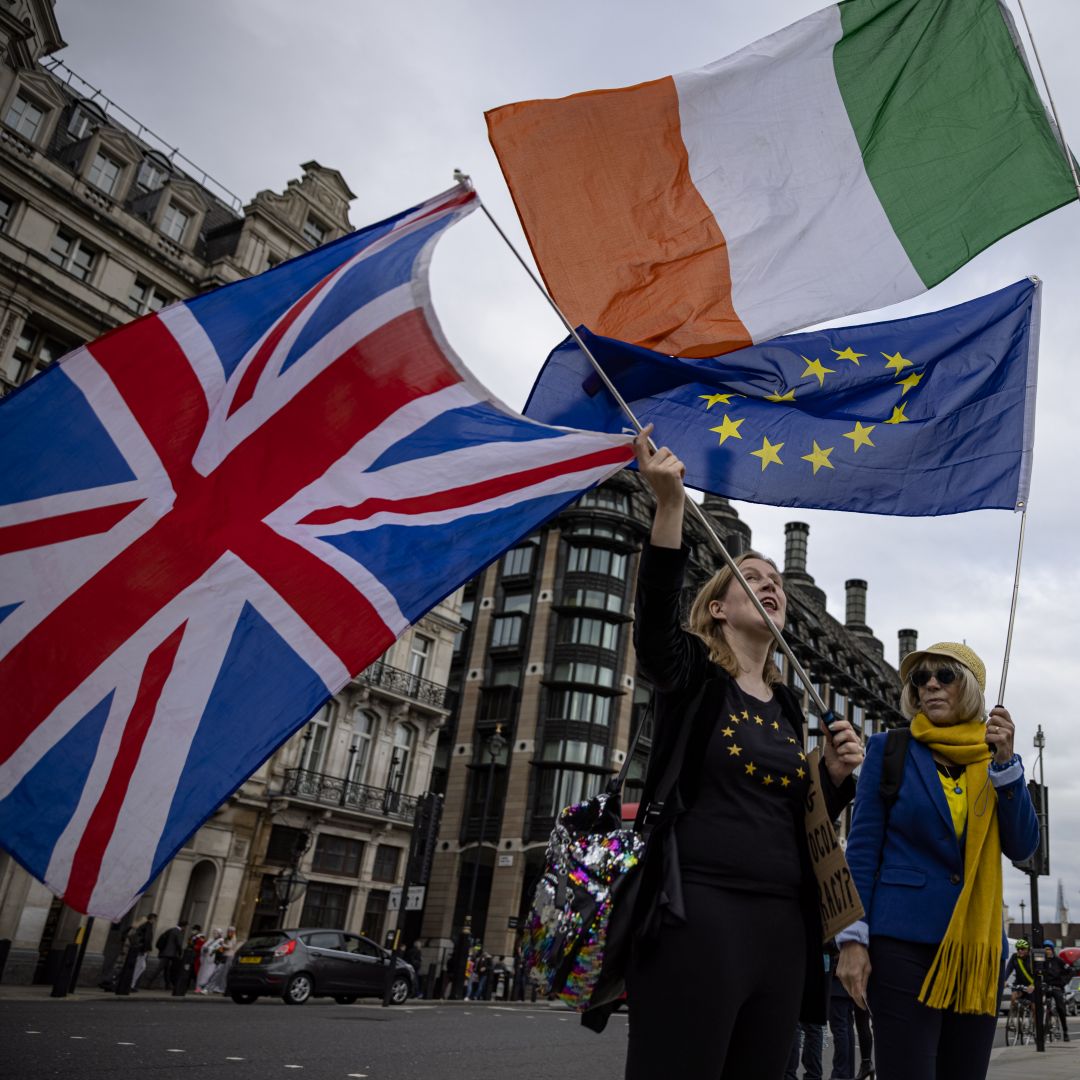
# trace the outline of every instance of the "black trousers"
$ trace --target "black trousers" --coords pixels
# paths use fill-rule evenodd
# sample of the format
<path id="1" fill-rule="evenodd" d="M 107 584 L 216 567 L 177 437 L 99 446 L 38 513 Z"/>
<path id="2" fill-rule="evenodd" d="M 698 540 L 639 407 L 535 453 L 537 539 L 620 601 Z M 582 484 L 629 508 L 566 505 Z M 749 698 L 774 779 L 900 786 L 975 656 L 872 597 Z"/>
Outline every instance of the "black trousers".
<path id="1" fill-rule="evenodd" d="M 656 940 L 635 949 L 628 974 L 629 1042 L 625 1076 L 632 1080 L 778 1080 L 782 1080 L 797 1026 L 805 973 L 805 928 L 798 900 L 685 883 L 686 924 L 664 926 Z"/>
<path id="2" fill-rule="evenodd" d="M 873 1022 L 878 1080 L 985 1080 L 997 1024 L 997 1016 L 964 1014 L 929 1008 L 916 1000 L 937 950 L 937 946 L 872 936 L 870 944 L 871 973 L 868 996 Z M 1003 966 L 998 985 L 999 998 L 1004 972 Z"/>

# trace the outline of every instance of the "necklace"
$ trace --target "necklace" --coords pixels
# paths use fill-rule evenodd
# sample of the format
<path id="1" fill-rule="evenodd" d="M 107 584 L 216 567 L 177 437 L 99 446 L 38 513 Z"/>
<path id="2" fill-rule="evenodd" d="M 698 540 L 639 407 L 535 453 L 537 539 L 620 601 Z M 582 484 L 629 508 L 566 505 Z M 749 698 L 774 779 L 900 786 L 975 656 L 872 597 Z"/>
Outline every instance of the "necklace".
<path id="1" fill-rule="evenodd" d="M 962 781 L 965 774 L 965 767 L 961 765 L 946 765 L 940 762 L 935 762 L 937 769 L 945 776 L 953 781 L 953 792 L 958 795 L 962 795 L 964 792 Z"/>

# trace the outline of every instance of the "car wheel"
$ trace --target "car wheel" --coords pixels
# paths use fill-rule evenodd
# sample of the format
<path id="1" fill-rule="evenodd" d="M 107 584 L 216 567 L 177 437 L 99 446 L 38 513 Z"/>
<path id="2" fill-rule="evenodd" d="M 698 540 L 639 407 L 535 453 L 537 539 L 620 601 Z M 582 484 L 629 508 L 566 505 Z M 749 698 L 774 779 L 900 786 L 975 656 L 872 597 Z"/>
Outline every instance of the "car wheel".
<path id="1" fill-rule="evenodd" d="M 290 979 L 282 995 L 284 1002 L 289 1005 L 301 1005 L 308 1001 L 313 993 L 313 984 L 310 976 L 305 973 L 299 973 Z"/>
<path id="2" fill-rule="evenodd" d="M 391 985 L 390 1000 L 392 1004 L 399 1005 L 407 1001 L 410 995 L 410 984 L 408 979 L 403 977 L 396 977 Z"/>
<path id="3" fill-rule="evenodd" d="M 340 994 L 338 995 L 334 995 L 334 999 L 338 1004 L 345 1005 L 350 1005 L 356 1002 L 358 995 L 344 994 Z"/>
<path id="4" fill-rule="evenodd" d="M 235 1003 L 244 1005 L 254 1003 L 258 995 L 254 993 L 231 992 L 230 996 Z"/>

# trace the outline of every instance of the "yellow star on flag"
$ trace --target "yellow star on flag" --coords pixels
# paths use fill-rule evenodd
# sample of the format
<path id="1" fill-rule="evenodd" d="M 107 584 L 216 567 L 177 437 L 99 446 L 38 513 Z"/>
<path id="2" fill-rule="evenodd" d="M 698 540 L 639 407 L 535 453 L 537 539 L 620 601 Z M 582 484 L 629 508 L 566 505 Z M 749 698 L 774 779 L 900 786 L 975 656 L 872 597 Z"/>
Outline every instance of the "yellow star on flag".
<path id="1" fill-rule="evenodd" d="M 755 723 L 760 726 L 764 724 L 764 718 L 759 715 L 755 714 L 754 719 Z"/>
<path id="2" fill-rule="evenodd" d="M 893 413 L 890 419 L 885 421 L 886 424 L 897 424 L 908 421 L 911 419 L 905 415 L 904 410 L 907 403 L 903 403 L 899 406 L 893 408 Z"/>
<path id="3" fill-rule="evenodd" d="M 750 453 L 754 456 L 758 456 L 761 460 L 761 471 L 763 472 L 769 463 L 783 464 L 778 454 L 784 443 L 771 444 L 766 435 L 763 439 L 763 445 L 761 449 Z"/>
<path id="4" fill-rule="evenodd" d="M 905 358 L 898 352 L 893 355 L 882 353 L 887 362 L 886 367 L 894 370 L 898 375 L 906 366 L 913 366 L 912 361 Z"/>
<path id="5" fill-rule="evenodd" d="M 806 756 L 804 752 L 800 751 L 799 751 L 798 755 L 800 759 L 804 761 L 806 760 Z"/>
<path id="6" fill-rule="evenodd" d="M 699 398 L 704 399 L 707 403 L 706 408 L 710 409 L 716 404 L 730 405 L 732 397 L 745 397 L 745 395 L 730 392 L 728 393 L 707 394 L 699 395 Z"/>
<path id="7" fill-rule="evenodd" d="M 903 379 L 898 381 L 897 385 L 903 387 L 902 392 L 902 396 L 919 384 L 923 378 L 922 374 L 914 373 Z"/>
<path id="8" fill-rule="evenodd" d="M 859 360 L 867 355 L 854 352 L 852 348 L 849 346 L 842 351 L 831 349 L 835 354 L 838 360 L 846 359 L 851 361 L 857 366 L 859 366 Z"/>
<path id="9" fill-rule="evenodd" d="M 856 425 L 854 430 L 843 435 L 853 440 L 853 452 L 857 452 L 860 447 L 864 445 L 868 445 L 872 447 L 875 445 L 870 438 L 870 434 L 874 429 L 875 425 L 864 426 L 861 422 L 856 421 Z"/>
<path id="10" fill-rule="evenodd" d="M 796 771 L 796 775 L 801 779 L 805 777 L 805 770 L 800 766 Z"/>
<path id="11" fill-rule="evenodd" d="M 726 737 L 733 737 L 734 729 L 730 727 L 725 727 L 722 731 L 722 735 Z"/>
<path id="12" fill-rule="evenodd" d="M 796 740 L 792 737 L 789 736 L 787 740 L 788 743 L 795 744 Z"/>
<path id="13" fill-rule="evenodd" d="M 772 776 L 767 774 L 763 778 L 763 783 L 766 787 L 770 785 L 774 782 Z"/>
<path id="14" fill-rule="evenodd" d="M 785 788 L 790 786 L 790 779 L 785 776 L 781 776 L 780 780 L 781 786 Z"/>
<path id="15" fill-rule="evenodd" d="M 778 731 L 780 727 L 779 723 L 778 722 L 774 720 L 771 724 L 771 725 L 773 729 Z"/>
<path id="16" fill-rule="evenodd" d="M 741 714 L 743 720 L 749 720 L 749 715 L 748 710 L 743 710 Z"/>
<path id="17" fill-rule="evenodd" d="M 778 403 L 795 401 L 795 390 L 793 389 L 782 395 L 778 394 L 773 394 L 765 396 L 765 400 Z"/>
<path id="18" fill-rule="evenodd" d="M 802 460 L 810 462 L 813 466 L 813 474 L 816 475 L 819 469 L 823 467 L 834 469 L 829 457 L 834 448 L 821 448 L 814 439 L 812 453 L 802 456 Z"/>
<path id="19" fill-rule="evenodd" d="M 730 722 L 737 725 L 740 721 L 740 717 L 735 713 L 731 713 L 729 717 Z"/>
<path id="20" fill-rule="evenodd" d="M 752 776 L 756 770 L 756 766 L 753 762 L 749 762 L 745 767 L 746 774 Z"/>
<path id="21" fill-rule="evenodd" d="M 830 369 L 823 366 L 819 359 L 810 360 L 804 356 L 801 358 L 806 362 L 807 366 L 802 375 L 803 379 L 810 374 L 819 379 L 819 386 L 823 385 L 825 375 L 829 373 L 835 373 L 835 369 Z"/>
<path id="22" fill-rule="evenodd" d="M 741 754 L 741 748 L 738 744 L 733 744 L 727 748 L 730 755 L 737 756 Z"/>
<path id="23" fill-rule="evenodd" d="M 742 439 L 742 437 L 738 430 L 745 418 L 741 418 L 737 420 L 732 420 L 728 414 L 724 414 L 722 425 L 710 428 L 711 431 L 719 434 L 719 445 L 723 445 L 726 440 L 731 437 Z"/>

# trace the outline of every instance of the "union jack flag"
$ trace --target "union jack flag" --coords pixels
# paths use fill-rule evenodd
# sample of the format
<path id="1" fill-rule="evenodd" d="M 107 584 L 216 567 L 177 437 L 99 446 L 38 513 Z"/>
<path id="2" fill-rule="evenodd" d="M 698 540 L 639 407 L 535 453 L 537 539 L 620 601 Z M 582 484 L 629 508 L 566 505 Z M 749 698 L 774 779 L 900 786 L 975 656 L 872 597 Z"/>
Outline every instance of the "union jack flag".
<path id="1" fill-rule="evenodd" d="M 117 920 L 213 810 L 328 698 L 382 653 L 404 629 L 519 538 L 631 459 L 626 437 L 549 428 L 525 419 L 493 399 L 451 352 L 431 308 L 425 269 L 441 231 L 476 207 L 473 191 L 460 187 L 263 274 L 142 318 L 76 351 L 4 401 L 0 415 L 0 692 L 5 718 L 0 734 L 0 843 L 75 910 Z"/>

